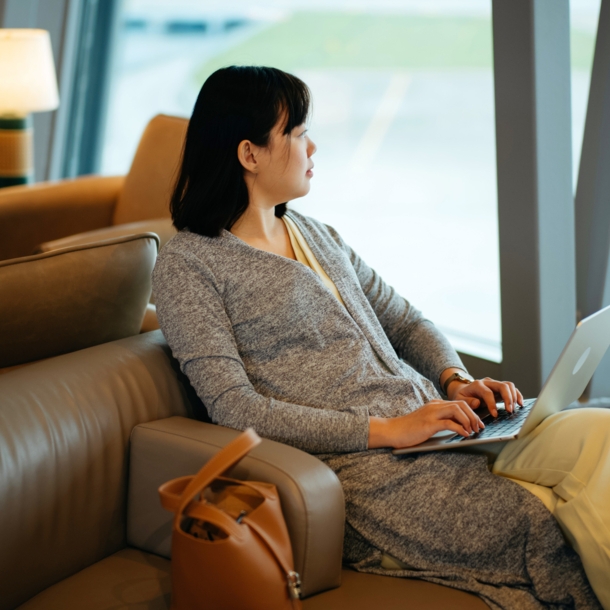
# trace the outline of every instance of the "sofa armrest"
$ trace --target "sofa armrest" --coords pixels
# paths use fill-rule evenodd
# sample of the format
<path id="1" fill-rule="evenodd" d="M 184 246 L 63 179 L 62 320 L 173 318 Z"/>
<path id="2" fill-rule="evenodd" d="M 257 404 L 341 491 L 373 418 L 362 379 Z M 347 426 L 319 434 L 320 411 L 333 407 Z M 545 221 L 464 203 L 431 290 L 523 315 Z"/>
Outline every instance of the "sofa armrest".
<path id="1" fill-rule="evenodd" d="M 277 485 L 292 544 L 296 569 L 301 577 L 303 598 L 340 585 L 345 514 L 342 486 L 333 471 L 315 457 L 292 447 L 269 440 L 264 441 L 236 466 L 229 475 L 239 479 L 263 481 Z M 238 431 L 181 417 L 173 417 L 136 426 L 132 432 L 131 438 L 127 525 L 127 540 L 130 545 L 166 557 L 170 557 L 172 515 L 161 507 L 157 490 L 160 485 L 170 479 L 196 473 L 207 460 L 238 435 Z"/>
<path id="2" fill-rule="evenodd" d="M 85 176 L 79 178 L 50 183 L 42 183 L 31 186 L 17 186 L 0 189 L 0 260 L 30 255 L 40 243 L 81 232 L 108 226 L 112 223 L 114 208 L 124 181 L 124 177 Z"/>
<path id="3" fill-rule="evenodd" d="M 110 226 L 72 235 L 40 244 L 36 247 L 37 252 L 46 252 L 72 246 L 92 243 L 103 240 L 135 234 L 150 232 L 157 234 L 160 240 L 160 249 L 164 246 L 167 241 L 176 234 L 176 229 L 173 227 L 171 218 L 161 218 Z"/>

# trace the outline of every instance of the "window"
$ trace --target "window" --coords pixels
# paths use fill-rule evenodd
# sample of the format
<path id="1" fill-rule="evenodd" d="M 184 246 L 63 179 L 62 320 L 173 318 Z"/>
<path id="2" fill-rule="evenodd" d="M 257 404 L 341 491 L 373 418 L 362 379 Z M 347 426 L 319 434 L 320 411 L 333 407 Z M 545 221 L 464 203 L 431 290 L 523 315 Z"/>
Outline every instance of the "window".
<path id="1" fill-rule="evenodd" d="M 572 126 L 573 166 L 573 185 L 575 191 L 576 187 L 583 138 L 591 74 L 593 61 L 596 33 L 600 10 L 601 0 L 571 0 L 570 5 L 571 37 L 571 68 L 572 90 Z"/>
<path id="2" fill-rule="evenodd" d="M 260 1 L 226 0 L 222 2 L 126 0 L 125 4 L 103 158 L 103 173 L 125 173 L 145 124 L 156 112 L 189 115 L 201 83 L 215 68 L 233 63 L 272 65 L 296 73 L 312 87 L 315 111 L 310 132 L 317 146 L 315 179 L 309 196 L 290 205 L 336 227 L 361 256 L 404 296 L 436 323 L 459 350 L 497 362 L 501 360 L 500 314 L 491 17 L 491 0 L 310 0 Z M 470 281 L 476 274 L 482 281 Z"/>

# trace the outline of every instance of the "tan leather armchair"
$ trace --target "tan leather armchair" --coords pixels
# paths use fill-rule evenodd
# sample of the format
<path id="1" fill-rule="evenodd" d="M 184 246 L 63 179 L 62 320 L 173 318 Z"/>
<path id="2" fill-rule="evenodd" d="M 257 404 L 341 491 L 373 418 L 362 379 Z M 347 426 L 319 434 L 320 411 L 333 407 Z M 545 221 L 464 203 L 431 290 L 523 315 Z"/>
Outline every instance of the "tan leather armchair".
<path id="1" fill-rule="evenodd" d="M 157 485 L 175 476 L 194 473 L 214 453 L 239 432 L 193 419 L 202 406 L 180 372 L 160 331 L 108 343 L 53 358 L 0 375 L 0 595 L 0 610 L 86 610 L 142 609 L 169 610 L 171 584 L 169 551 L 171 516 L 160 507 Z M 332 471 L 318 459 L 291 447 L 265 439 L 235 470 L 235 476 L 274 483 L 278 488 L 293 547 L 296 567 L 302 577 L 305 610 L 394 610 L 483 609 L 487 606 L 477 597 L 432 583 L 357 573 L 341 567 L 344 503 L 341 485 Z M 239 585 L 238 575 L 228 575 L 235 583 Z"/>
<path id="2" fill-rule="evenodd" d="M 139 333 L 151 292 L 151 273 L 155 263 L 159 242 L 157 234 L 145 233 L 66 248 L 32 256 L 0 261 L 0 369 L 44 359 L 133 335 Z"/>
<path id="3" fill-rule="evenodd" d="M 0 189 L 0 260 L 31 255 L 35 250 L 42 251 L 133 233 L 152 231 L 158 234 L 163 245 L 174 233 L 169 216 L 169 198 L 178 167 L 187 125 L 187 119 L 159 114 L 150 121 L 142 136 L 129 172 L 126 176 L 114 177 L 89 176 L 49 183 L 41 183 L 31 186 L 17 186 Z M 95 233 L 78 236 L 77 241 L 56 242 L 60 239 L 91 231 Z"/>

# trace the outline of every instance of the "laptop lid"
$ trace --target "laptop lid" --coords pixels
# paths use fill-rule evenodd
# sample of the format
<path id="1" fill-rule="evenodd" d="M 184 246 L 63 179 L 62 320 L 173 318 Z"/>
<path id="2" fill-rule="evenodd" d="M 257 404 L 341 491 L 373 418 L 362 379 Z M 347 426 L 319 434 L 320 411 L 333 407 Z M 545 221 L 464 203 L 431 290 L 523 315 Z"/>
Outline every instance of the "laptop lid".
<path id="1" fill-rule="evenodd" d="M 607 350 L 610 345 L 610 305 L 582 320 L 576 327 L 543 386 L 534 406 L 519 432 L 518 437 L 526 435 L 547 417 L 564 409 L 569 405 L 580 398 Z"/>

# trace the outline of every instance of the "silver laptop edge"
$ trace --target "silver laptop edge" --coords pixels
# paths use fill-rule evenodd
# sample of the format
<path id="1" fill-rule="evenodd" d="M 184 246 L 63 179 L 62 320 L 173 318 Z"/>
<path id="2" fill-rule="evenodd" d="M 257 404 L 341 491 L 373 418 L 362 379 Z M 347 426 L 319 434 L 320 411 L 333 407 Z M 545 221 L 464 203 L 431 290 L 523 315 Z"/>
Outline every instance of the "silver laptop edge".
<path id="1" fill-rule="evenodd" d="M 527 434 L 549 416 L 566 408 L 581 396 L 610 345 L 610 305 L 584 319 L 577 325 L 542 388 L 540 393 L 518 433 L 505 437 L 497 437 L 465 439 L 459 442 L 449 442 L 456 435 L 450 432 L 440 433 L 417 446 L 394 450 L 393 454 L 400 454 L 471 446 L 506 441 L 521 437 Z"/>

